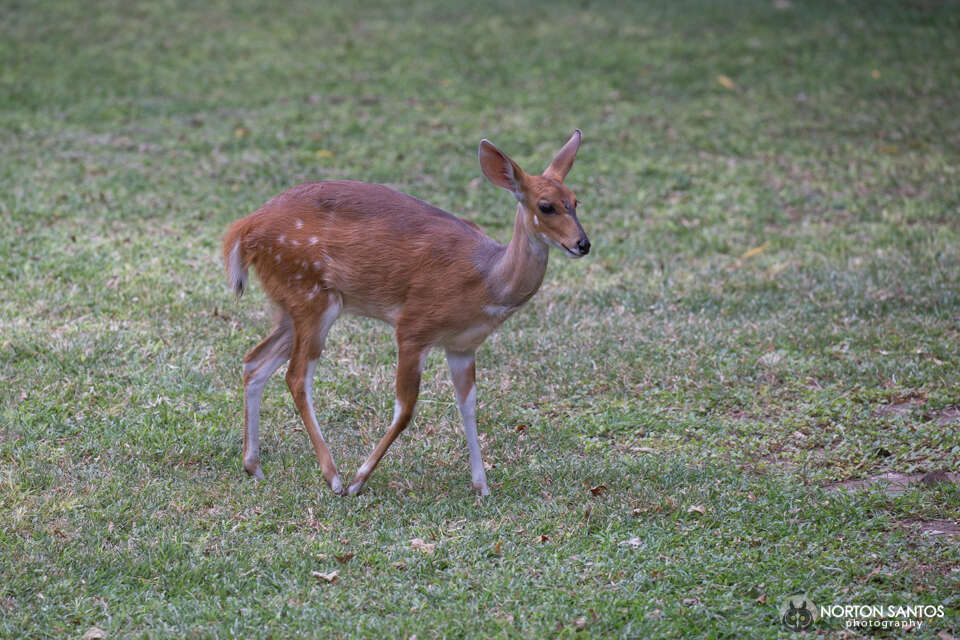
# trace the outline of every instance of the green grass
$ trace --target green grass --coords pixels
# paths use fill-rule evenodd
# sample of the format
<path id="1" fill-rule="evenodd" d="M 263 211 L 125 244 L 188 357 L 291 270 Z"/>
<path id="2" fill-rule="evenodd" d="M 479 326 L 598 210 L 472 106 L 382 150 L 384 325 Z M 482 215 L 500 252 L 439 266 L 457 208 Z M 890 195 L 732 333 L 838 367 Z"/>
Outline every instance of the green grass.
<path id="1" fill-rule="evenodd" d="M 960 490 L 955 484 L 915 485 L 904 493 L 830 490 L 831 483 L 889 472 L 917 473 L 960 466 L 960 434 L 950 412 L 960 401 L 960 9 L 955 2 L 613 2 L 349 4 L 231 2 L 6 2 L 0 25 L 0 638 L 64 638 L 101 628 L 112 637 L 505 637 L 752 638 L 791 637 L 776 621 L 782 597 L 803 590 L 818 604 L 933 604 L 946 609 L 910 636 L 941 639 L 960 634 L 959 537 L 931 535 L 917 522 L 960 522 Z M 340 499 L 327 490 L 280 374 L 268 384 L 263 413 L 263 482 L 253 484 L 242 471 L 240 358 L 270 328 L 268 306 L 258 286 L 238 304 L 225 285 L 217 247 L 227 225 L 289 186 L 309 179 L 348 178 L 387 183 L 475 221 L 503 242 L 512 230 L 511 198 L 482 180 L 476 160 L 477 141 L 487 136 L 530 171 L 543 167 L 576 126 L 585 142 L 569 178 L 595 249 L 584 261 L 553 260 L 540 294 L 478 352 L 479 418 L 493 496 L 479 501 L 470 490 L 466 449 L 441 356 L 430 356 L 417 415 L 358 498 Z M 386 326 L 349 317 L 334 326 L 315 386 L 316 411 L 347 478 L 384 431 L 392 409 L 393 341 Z M 845 631 L 836 618 L 815 623 L 825 637 L 899 636 L 899 630 Z M 410 547 L 414 537 L 436 545 L 431 554 Z M 334 585 L 312 576 L 337 570 Z"/>

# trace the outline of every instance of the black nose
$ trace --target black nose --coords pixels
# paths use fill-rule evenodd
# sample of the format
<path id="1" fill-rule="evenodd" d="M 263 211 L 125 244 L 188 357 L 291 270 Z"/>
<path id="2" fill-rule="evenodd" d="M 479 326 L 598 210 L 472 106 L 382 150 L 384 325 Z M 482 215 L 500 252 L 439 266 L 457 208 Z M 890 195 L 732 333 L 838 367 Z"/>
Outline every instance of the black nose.
<path id="1" fill-rule="evenodd" d="M 584 237 L 584 238 L 578 241 L 577 246 L 581 254 L 581 255 L 585 255 L 589 253 L 590 247 L 591 245 L 588 239 Z"/>

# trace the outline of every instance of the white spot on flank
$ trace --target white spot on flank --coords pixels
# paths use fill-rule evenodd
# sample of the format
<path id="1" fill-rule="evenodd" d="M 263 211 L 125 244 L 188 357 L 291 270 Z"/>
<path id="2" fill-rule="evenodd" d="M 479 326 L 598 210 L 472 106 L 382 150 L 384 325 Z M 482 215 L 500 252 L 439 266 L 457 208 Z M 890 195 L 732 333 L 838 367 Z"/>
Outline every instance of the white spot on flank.
<path id="1" fill-rule="evenodd" d="M 294 246 L 299 246 L 299 241 L 295 239 L 292 239 L 290 243 Z"/>
<path id="2" fill-rule="evenodd" d="M 281 261 L 281 257 L 279 253 L 278 253 L 274 255 L 274 258 L 275 262 L 279 263 Z"/>
<path id="3" fill-rule="evenodd" d="M 317 236 L 311 236 L 309 240 L 309 244 L 311 245 L 315 245 L 317 244 L 319 240 Z"/>
<path id="4" fill-rule="evenodd" d="M 277 242 L 280 244 L 284 244 L 285 242 L 285 235 L 282 235 L 282 234 L 278 237 Z"/>
<path id="5" fill-rule="evenodd" d="M 322 263 L 320 261 L 317 261 L 313 262 L 313 269 L 316 271 L 320 271 L 322 267 Z"/>
<path id="6" fill-rule="evenodd" d="M 297 218 L 296 220 L 295 218 L 295 227 L 300 230 L 303 226 L 303 222 L 301 219 Z"/>

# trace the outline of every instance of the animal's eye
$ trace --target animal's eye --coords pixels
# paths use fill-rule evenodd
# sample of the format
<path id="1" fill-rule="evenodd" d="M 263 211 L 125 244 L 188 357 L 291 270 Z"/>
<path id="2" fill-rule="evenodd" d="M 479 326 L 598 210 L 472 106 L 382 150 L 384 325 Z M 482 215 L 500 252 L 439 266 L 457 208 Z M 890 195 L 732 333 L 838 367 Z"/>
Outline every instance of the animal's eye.
<path id="1" fill-rule="evenodd" d="M 538 203 L 538 207 L 541 212 L 545 214 L 550 214 L 555 213 L 555 209 L 553 205 L 548 203 Z"/>

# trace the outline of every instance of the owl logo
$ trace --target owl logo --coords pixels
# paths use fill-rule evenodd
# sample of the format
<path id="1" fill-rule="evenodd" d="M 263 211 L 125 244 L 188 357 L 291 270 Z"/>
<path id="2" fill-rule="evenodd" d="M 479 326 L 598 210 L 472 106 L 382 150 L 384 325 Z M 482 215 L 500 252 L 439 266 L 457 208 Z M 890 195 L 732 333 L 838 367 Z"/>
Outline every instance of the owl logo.
<path id="1" fill-rule="evenodd" d="M 783 625 L 788 629 L 792 631 L 801 631 L 807 629 L 812 625 L 816 618 L 816 608 L 812 601 L 803 594 L 795 594 L 786 598 L 780 608 L 780 619 Z"/>

